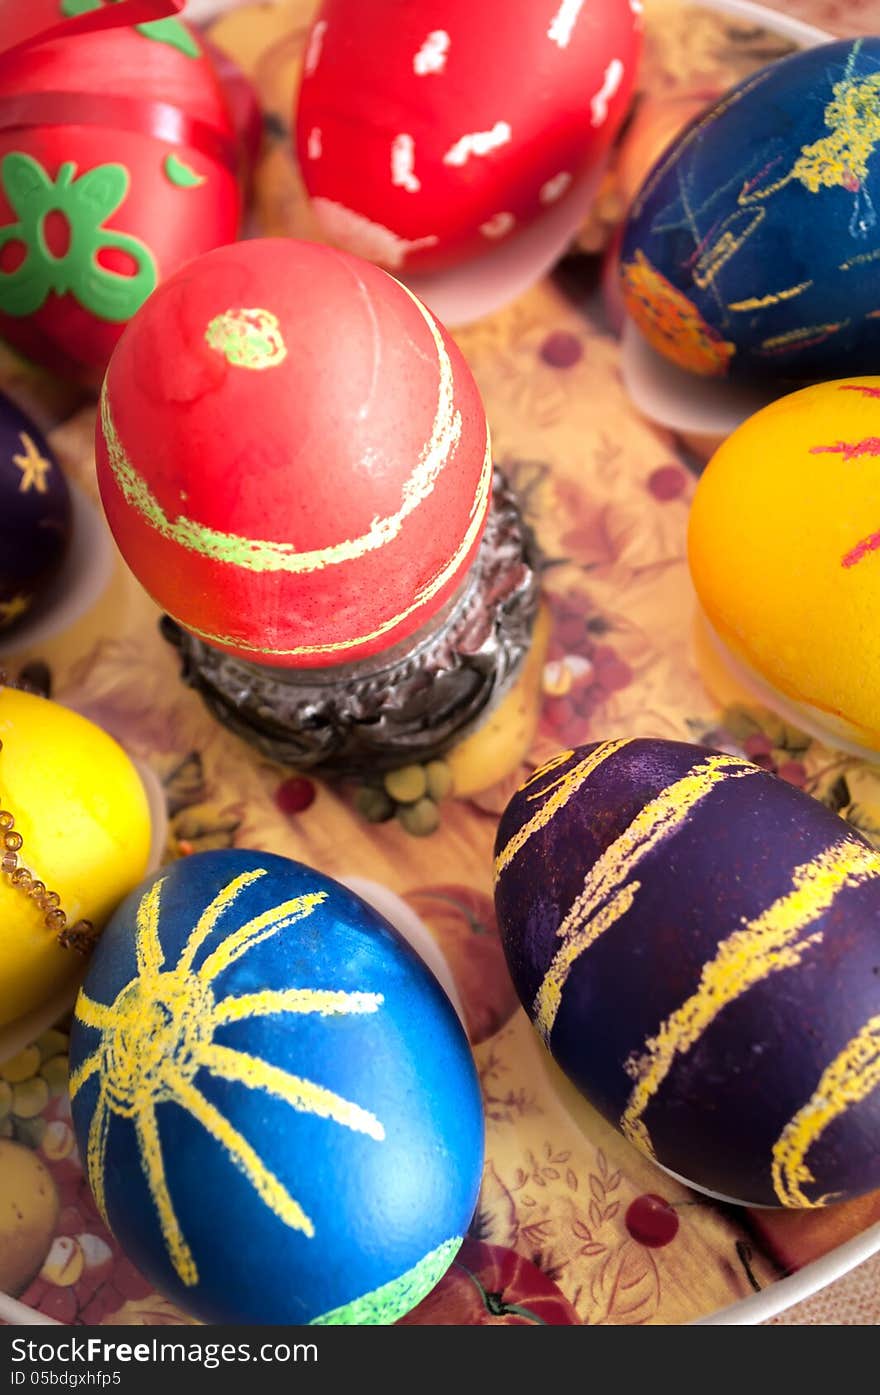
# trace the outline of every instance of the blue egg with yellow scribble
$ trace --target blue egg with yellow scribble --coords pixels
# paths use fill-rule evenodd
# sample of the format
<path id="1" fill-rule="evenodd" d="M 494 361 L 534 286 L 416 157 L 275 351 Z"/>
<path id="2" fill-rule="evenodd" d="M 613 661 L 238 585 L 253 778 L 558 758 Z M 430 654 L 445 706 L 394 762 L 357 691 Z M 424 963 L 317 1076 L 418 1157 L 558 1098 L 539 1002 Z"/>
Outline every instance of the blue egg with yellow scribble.
<path id="1" fill-rule="evenodd" d="M 211 1322 L 369 1324 L 392 1323 L 420 1301 L 450 1265 L 473 1215 L 481 1177 L 484 1133 L 480 1090 L 470 1049 L 456 1012 L 428 968 L 390 925 L 358 896 L 304 865 L 268 854 L 228 849 L 189 856 L 149 879 L 121 905 L 95 949 L 76 1008 L 70 1051 L 72 1112 L 79 1148 L 98 1207 L 127 1254 L 156 1288 L 198 1318 Z"/>
<path id="2" fill-rule="evenodd" d="M 809 380 L 880 371 L 880 36 L 822 44 L 770 65 L 732 89 L 680 133 L 650 173 L 633 205 L 621 249 L 622 286 L 629 315 L 654 348 L 681 367 L 705 376 L 757 379 Z"/>

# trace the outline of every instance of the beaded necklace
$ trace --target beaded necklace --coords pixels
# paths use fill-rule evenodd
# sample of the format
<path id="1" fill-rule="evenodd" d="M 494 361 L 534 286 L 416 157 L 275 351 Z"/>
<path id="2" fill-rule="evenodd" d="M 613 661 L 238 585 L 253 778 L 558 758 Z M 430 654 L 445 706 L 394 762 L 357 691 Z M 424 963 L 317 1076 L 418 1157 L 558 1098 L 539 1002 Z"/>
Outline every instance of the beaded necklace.
<path id="1" fill-rule="evenodd" d="M 60 946 L 86 955 L 96 938 L 95 928 L 89 920 L 81 919 L 69 926 L 67 916 L 60 903 L 61 899 L 57 892 L 50 890 L 25 867 L 19 864 L 24 839 L 15 828 L 15 817 L 9 810 L 0 807 L 0 841 L 3 851 L 0 860 L 0 869 L 11 884 L 33 900 L 43 914 L 45 927 L 55 935 Z M 13 686 L 4 670 L 0 670 L 0 689 Z M 4 746 L 0 738 L 0 752 Z"/>

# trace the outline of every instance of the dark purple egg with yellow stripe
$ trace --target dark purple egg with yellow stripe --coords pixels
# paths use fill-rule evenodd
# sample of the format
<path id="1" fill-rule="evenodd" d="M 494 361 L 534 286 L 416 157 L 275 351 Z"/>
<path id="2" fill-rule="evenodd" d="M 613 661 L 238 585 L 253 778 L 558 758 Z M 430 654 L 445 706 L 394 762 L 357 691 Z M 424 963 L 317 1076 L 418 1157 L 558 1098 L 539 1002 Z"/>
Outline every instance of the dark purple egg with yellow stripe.
<path id="1" fill-rule="evenodd" d="M 880 853 L 836 815 L 787 783 L 738 757 L 679 742 L 624 738 L 561 753 L 535 772 L 511 800 L 501 820 L 496 846 L 496 909 L 510 969 L 521 1000 L 557 1063 L 582 1093 L 644 1153 L 697 1187 L 749 1205 L 816 1207 L 880 1187 Z"/>
<path id="2" fill-rule="evenodd" d="M 29 611 L 34 601 L 55 576 L 66 554 L 71 530 L 71 500 L 66 479 L 38 429 L 11 401 L 0 394 L 0 633 L 14 624 Z"/>

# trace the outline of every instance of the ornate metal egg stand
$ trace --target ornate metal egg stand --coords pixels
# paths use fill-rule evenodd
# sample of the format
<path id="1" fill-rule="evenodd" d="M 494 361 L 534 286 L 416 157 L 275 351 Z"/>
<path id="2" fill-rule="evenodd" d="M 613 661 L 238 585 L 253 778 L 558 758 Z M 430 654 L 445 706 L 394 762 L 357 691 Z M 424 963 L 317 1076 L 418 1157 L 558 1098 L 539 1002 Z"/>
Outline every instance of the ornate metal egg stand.
<path id="1" fill-rule="evenodd" d="M 540 592 L 541 555 L 532 531 L 524 521 L 511 488 L 496 467 L 489 516 L 476 560 L 458 592 L 430 625 L 390 651 L 368 660 L 324 669 L 295 670 L 266 667 L 226 654 L 187 632 L 165 615 L 160 623 L 162 634 L 181 654 L 183 680 L 198 691 L 218 721 L 273 759 L 301 770 L 318 769 L 327 774 L 353 776 L 380 772 L 438 757 L 482 721 L 514 683 L 529 648 Z"/>

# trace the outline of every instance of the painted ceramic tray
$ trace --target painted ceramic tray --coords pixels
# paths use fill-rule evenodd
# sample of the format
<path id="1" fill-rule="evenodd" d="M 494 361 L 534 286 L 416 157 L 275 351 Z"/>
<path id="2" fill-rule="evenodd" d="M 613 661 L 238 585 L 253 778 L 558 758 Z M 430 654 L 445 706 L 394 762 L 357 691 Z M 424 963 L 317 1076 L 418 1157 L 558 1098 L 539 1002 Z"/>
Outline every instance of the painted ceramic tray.
<path id="1" fill-rule="evenodd" d="M 637 113 L 573 257 L 511 305 L 456 333 L 484 393 L 497 450 L 548 559 L 546 616 L 529 670 L 511 701 L 454 760 L 459 794 L 441 804 L 441 828 L 417 839 L 397 820 L 371 826 L 356 812 L 353 789 L 312 782 L 268 762 L 221 729 L 179 679 L 175 655 L 159 635 L 156 609 L 108 548 L 89 545 L 59 607 L 5 649 L 12 672 L 40 659 L 55 696 L 103 724 L 162 783 L 168 815 L 166 859 L 233 844 L 289 854 L 340 878 L 366 878 L 396 893 L 445 958 L 463 1008 L 481 1079 L 487 1119 L 487 1158 L 479 1209 L 459 1260 L 408 1323 L 619 1324 L 762 1321 L 880 1249 L 880 1194 L 820 1212 L 793 1214 L 739 1210 L 690 1191 L 637 1153 L 564 1083 L 518 1007 L 503 962 L 491 900 L 491 854 L 497 817 L 526 768 L 564 746 L 626 733 L 695 740 L 745 753 L 822 800 L 880 843 L 880 773 L 855 757 L 829 750 L 759 706 L 715 665 L 699 634 L 685 560 L 685 521 L 703 448 L 642 420 L 623 391 L 613 298 L 601 297 L 600 257 L 620 219 L 635 157 L 626 140 L 668 138 L 699 101 L 788 49 L 794 41 L 751 13 L 730 14 L 659 0 L 646 6 L 649 43 Z M 74 1147 L 66 1095 L 66 1036 L 63 1018 L 0 1065 L 0 1137 L 8 1141 L 0 1176 L 0 1314 L 9 1321 L 169 1324 L 187 1321 L 124 1260 L 96 1213 Z M 292 100 L 311 0 L 244 5 L 212 24 L 212 36 L 254 78 L 266 113 L 266 147 L 255 184 L 252 231 L 310 233 L 288 135 Z M 100 534 L 92 450 L 94 405 L 6 360 L 0 381 L 41 423 L 82 499 L 83 515 Z M 814 23 L 848 33 L 870 26 L 869 5 L 802 0 L 797 12 Z"/>

